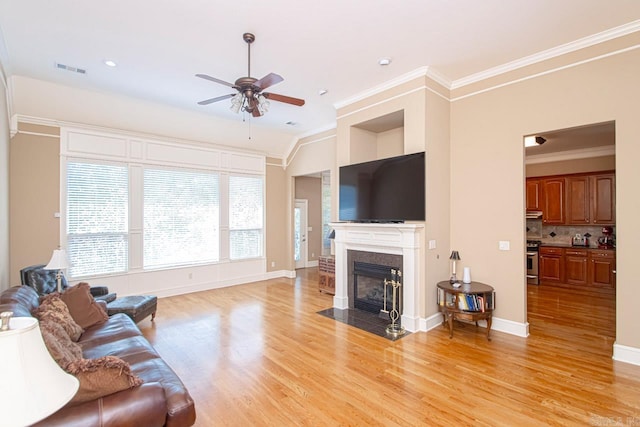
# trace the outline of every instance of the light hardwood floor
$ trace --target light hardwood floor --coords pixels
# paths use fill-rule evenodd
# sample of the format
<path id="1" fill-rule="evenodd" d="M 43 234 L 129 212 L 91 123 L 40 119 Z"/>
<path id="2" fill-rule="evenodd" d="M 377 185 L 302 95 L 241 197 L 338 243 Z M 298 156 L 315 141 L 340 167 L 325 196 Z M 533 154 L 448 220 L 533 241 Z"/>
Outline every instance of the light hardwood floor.
<path id="1" fill-rule="evenodd" d="M 456 326 L 452 340 L 444 327 L 412 334 L 393 342 L 324 317 L 315 312 L 332 306 L 332 297 L 318 292 L 316 269 L 305 269 L 295 279 L 278 279 L 160 299 L 156 321 L 146 319 L 139 324 L 145 335 L 183 380 L 197 404 L 197 426 L 326 426 L 437 426 L 640 425 L 640 367 L 611 360 L 615 331 L 615 301 L 613 293 L 573 294 L 566 290 L 531 286 L 528 291 L 530 335 L 527 339 L 493 331 L 491 341 L 473 325 Z M 497 295 L 497 304 L 507 304 Z"/>

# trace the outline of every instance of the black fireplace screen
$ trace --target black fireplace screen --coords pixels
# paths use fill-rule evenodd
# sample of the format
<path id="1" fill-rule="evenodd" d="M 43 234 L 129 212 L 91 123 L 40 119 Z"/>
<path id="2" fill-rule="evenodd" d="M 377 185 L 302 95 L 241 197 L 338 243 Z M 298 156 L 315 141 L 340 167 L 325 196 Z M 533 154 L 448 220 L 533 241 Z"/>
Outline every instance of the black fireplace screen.
<path id="1" fill-rule="evenodd" d="M 353 267 L 354 304 L 354 308 L 363 310 L 378 314 L 384 308 L 385 300 L 384 279 L 391 280 L 392 276 L 391 270 L 400 271 L 399 267 L 388 266 L 355 261 Z M 386 291 L 386 307 L 389 312 L 392 308 L 393 290 L 391 286 L 387 286 Z M 400 291 L 397 297 L 397 304 L 401 305 L 401 286 Z"/>

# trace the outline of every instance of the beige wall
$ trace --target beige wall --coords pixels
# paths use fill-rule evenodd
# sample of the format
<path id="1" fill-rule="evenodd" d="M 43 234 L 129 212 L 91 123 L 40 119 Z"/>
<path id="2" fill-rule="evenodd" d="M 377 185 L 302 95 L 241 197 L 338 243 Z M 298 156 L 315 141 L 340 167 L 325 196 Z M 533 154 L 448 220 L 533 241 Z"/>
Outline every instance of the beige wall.
<path id="1" fill-rule="evenodd" d="M 615 170 L 615 155 L 607 156 L 581 159 L 558 161 L 543 163 L 530 164 L 526 165 L 526 177 L 548 176 L 552 175 L 602 171 Z"/>
<path id="2" fill-rule="evenodd" d="M 5 84 L 4 74 L 0 63 L 0 98 L 0 291 L 15 283 L 10 282 L 9 231 L 9 152 L 10 140 L 9 109 L 7 103 L 7 93 Z"/>
<path id="3" fill-rule="evenodd" d="M 368 149 L 375 152 L 370 145 L 363 146 L 363 142 L 354 139 L 361 135 L 353 130 L 355 126 L 398 111 L 404 111 L 404 122 L 402 148 L 398 154 L 408 154 L 422 151 L 426 151 L 426 211 L 425 234 L 421 247 L 423 251 L 420 257 L 422 263 L 420 267 L 425 285 L 425 295 L 420 295 L 419 316 L 426 317 L 433 315 L 437 312 L 436 295 L 436 286 L 437 282 L 448 278 L 449 230 L 449 202 L 450 160 L 449 143 L 450 107 L 447 98 L 438 94 L 443 92 L 443 88 L 428 78 L 421 77 L 338 110 L 338 123 L 337 134 L 338 142 L 337 159 L 338 165 L 346 165 L 362 161 L 361 151 Z M 393 145 L 399 145 L 395 141 L 399 135 L 399 130 L 384 136 Z M 436 240 L 436 249 L 426 250 L 429 240 Z M 338 178 L 333 183 L 334 194 L 338 194 Z"/>
<path id="4" fill-rule="evenodd" d="M 294 187 L 294 199 L 304 199 L 308 201 L 307 208 L 307 225 L 313 229 L 307 233 L 308 248 L 307 261 L 317 261 L 321 254 L 322 248 L 322 182 L 320 178 L 301 176 L 303 177 L 296 177 Z"/>
<path id="5" fill-rule="evenodd" d="M 330 171 L 332 192 L 331 205 L 331 220 L 337 220 L 337 193 L 336 138 L 336 130 L 332 129 L 300 140 L 287 158 L 287 194 L 289 194 L 289 204 L 287 212 L 287 229 L 289 233 L 286 240 L 279 241 L 284 251 L 287 247 L 290 255 L 288 269 L 294 269 L 293 252 L 292 248 L 293 242 L 293 226 L 292 215 L 294 203 L 294 183 L 295 177 L 319 173 L 325 171 Z"/>
<path id="6" fill-rule="evenodd" d="M 267 271 L 277 271 L 285 269 L 290 269 L 289 264 L 289 258 L 291 258 L 289 251 L 289 246 L 285 244 L 283 236 L 288 236 L 286 217 L 287 219 L 288 199 L 286 191 L 287 176 L 280 159 L 267 158 L 266 177 L 266 249 Z"/>
<path id="7" fill-rule="evenodd" d="M 637 77 L 640 73 L 640 50 L 634 48 L 567 68 L 571 61 L 602 53 L 604 48 L 619 49 L 639 45 L 640 33 L 622 40 L 616 40 L 532 67 L 529 71 L 546 72 L 536 77 L 482 92 L 493 84 L 506 83 L 511 75 L 501 76 L 454 93 L 451 112 L 452 177 L 451 228 L 452 243 L 460 252 L 464 263 L 471 267 L 472 278 L 495 286 L 497 294 L 496 316 L 516 322 L 526 322 L 526 295 L 524 263 L 524 181 L 525 173 L 522 136 L 550 129 L 560 129 L 614 120 L 616 124 L 617 229 L 618 240 L 617 267 L 617 344 L 640 349 L 640 334 L 637 329 L 636 302 L 640 294 L 634 275 L 637 251 L 633 242 L 640 240 L 640 223 L 637 219 L 640 203 L 637 190 L 640 176 L 637 160 L 640 155 L 640 122 L 637 118 L 640 89 Z M 510 241 L 511 251 L 498 251 L 499 240 Z M 518 75 L 528 70 L 518 70 Z"/>
<path id="8" fill-rule="evenodd" d="M 18 133 L 12 139 L 10 145 L 10 219 L 11 223 L 10 242 L 11 261 L 10 278 L 12 284 L 20 284 L 19 270 L 30 265 L 48 262 L 54 249 L 59 246 L 59 219 L 53 215 L 60 211 L 60 187 L 59 128 L 20 124 Z"/>

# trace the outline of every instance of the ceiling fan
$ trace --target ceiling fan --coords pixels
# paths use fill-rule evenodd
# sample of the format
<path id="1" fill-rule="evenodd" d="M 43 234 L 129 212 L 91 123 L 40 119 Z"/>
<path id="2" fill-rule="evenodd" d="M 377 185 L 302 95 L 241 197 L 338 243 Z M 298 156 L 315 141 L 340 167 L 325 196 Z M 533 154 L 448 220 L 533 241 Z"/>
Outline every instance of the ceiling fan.
<path id="1" fill-rule="evenodd" d="M 269 104 L 268 100 L 272 100 L 286 103 L 298 106 L 304 105 L 305 100 L 273 93 L 263 92 L 263 90 L 284 80 L 280 75 L 274 73 L 270 73 L 260 79 L 252 78 L 250 68 L 251 64 L 250 47 L 255 40 L 255 36 L 250 33 L 244 33 L 243 38 L 248 46 L 248 76 L 238 78 L 234 84 L 215 78 L 205 74 L 195 74 L 198 77 L 231 87 L 237 90 L 237 93 L 220 96 L 198 102 L 199 105 L 206 105 L 227 99 L 232 98 L 231 110 L 236 112 L 245 111 L 251 114 L 255 117 L 260 117 L 268 110 Z"/>

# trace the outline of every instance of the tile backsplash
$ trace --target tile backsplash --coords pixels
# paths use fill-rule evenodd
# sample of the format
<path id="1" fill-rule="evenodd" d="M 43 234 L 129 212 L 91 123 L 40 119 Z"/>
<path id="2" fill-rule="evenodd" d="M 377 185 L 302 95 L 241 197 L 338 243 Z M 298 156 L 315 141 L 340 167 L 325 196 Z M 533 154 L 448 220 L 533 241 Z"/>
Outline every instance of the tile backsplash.
<path id="1" fill-rule="evenodd" d="M 602 236 L 602 226 L 588 225 L 590 226 L 570 225 L 543 225 L 542 219 L 526 219 L 527 233 L 527 239 L 531 239 L 540 240 L 544 243 L 571 244 L 571 239 L 577 234 L 584 235 L 588 233 L 591 235 L 590 239 L 590 246 L 597 247 L 597 239 Z M 615 234 L 615 225 L 614 227 L 614 236 Z"/>

